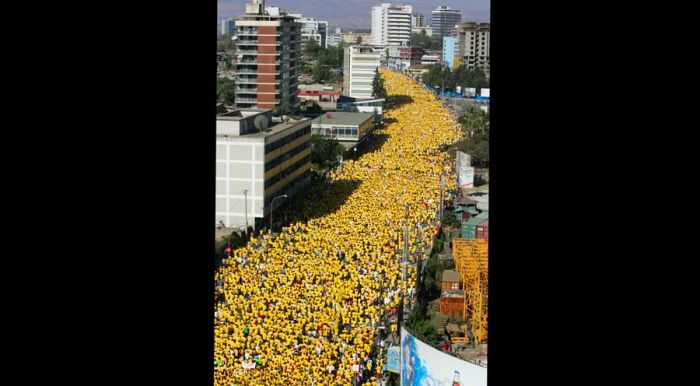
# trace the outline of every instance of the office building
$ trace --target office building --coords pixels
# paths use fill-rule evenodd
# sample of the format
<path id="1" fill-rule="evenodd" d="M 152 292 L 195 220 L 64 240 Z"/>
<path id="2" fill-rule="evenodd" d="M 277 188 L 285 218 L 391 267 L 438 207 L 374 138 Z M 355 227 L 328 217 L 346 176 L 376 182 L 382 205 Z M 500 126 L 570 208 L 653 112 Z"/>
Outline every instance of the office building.
<path id="1" fill-rule="evenodd" d="M 463 22 L 458 24 L 456 31 L 457 43 L 457 48 L 455 55 L 459 56 L 463 65 L 470 69 L 479 68 L 483 70 L 488 76 L 490 72 L 490 23 L 467 22 Z"/>
<path id="2" fill-rule="evenodd" d="M 337 140 L 346 150 L 352 148 L 357 144 L 365 139 L 366 135 L 374 129 L 376 121 L 374 113 L 356 112 L 337 111 L 325 113 L 314 119 L 311 126 L 312 134 L 318 134 L 330 137 Z"/>
<path id="3" fill-rule="evenodd" d="M 425 15 L 418 13 L 413 13 L 412 16 L 412 22 L 411 26 L 414 27 L 425 27 L 427 26 L 426 19 Z"/>
<path id="4" fill-rule="evenodd" d="M 455 60 L 455 54 L 457 47 L 457 38 L 454 36 L 444 36 L 442 40 L 443 40 L 443 51 L 442 58 L 444 63 L 449 67 L 453 67 Z"/>
<path id="5" fill-rule="evenodd" d="M 410 47 L 391 45 L 388 47 L 387 60 L 387 67 L 395 71 L 401 72 L 410 68 L 412 65 L 421 64 L 421 59 L 425 52 L 422 48 L 416 47 Z"/>
<path id="6" fill-rule="evenodd" d="M 344 57 L 344 82 L 343 95 L 358 98 L 373 98 L 373 81 L 376 71 L 380 64 L 380 52 L 369 46 L 349 46 L 345 48 Z"/>
<path id="7" fill-rule="evenodd" d="M 432 11 L 432 20 L 431 25 L 433 29 L 433 34 L 441 38 L 444 36 L 452 36 L 456 24 L 460 23 L 462 15 L 460 10 L 455 10 L 445 6 L 440 6 Z"/>
<path id="8" fill-rule="evenodd" d="M 273 198 L 286 194 L 290 198 L 297 193 L 309 182 L 311 123 L 311 119 L 290 120 L 268 128 L 265 122 L 260 122 L 262 130 L 258 130 L 255 125 L 256 118 L 260 121 L 271 122 L 272 110 L 267 109 L 243 110 L 237 109 L 226 113 L 221 109 L 216 122 L 216 202 L 215 221 L 217 225 L 221 223 L 230 228 L 245 227 L 246 223 L 258 229 L 265 223 L 263 218 L 269 215 Z M 285 199 L 277 199 L 273 202 L 275 207 L 279 206 Z"/>
<path id="9" fill-rule="evenodd" d="M 264 11 L 264 0 L 252 0 L 252 3 L 246 4 L 246 15 L 236 20 L 236 45 L 238 56 L 236 67 L 236 107 L 244 109 L 270 109 L 287 104 L 294 112 L 299 108 L 297 71 L 300 66 L 301 25 L 292 17 L 282 13 L 271 15 Z"/>
<path id="10" fill-rule="evenodd" d="M 379 6 L 372 7 L 371 16 L 372 45 L 377 46 L 384 46 L 392 44 L 403 45 L 409 45 L 411 34 L 412 12 L 412 6 L 408 5 L 389 3 L 383 3 Z"/>
<path id="11" fill-rule="evenodd" d="M 221 35 L 228 35 L 230 36 L 235 34 L 235 20 L 230 18 L 229 19 L 225 19 L 221 21 L 221 25 L 220 30 Z"/>

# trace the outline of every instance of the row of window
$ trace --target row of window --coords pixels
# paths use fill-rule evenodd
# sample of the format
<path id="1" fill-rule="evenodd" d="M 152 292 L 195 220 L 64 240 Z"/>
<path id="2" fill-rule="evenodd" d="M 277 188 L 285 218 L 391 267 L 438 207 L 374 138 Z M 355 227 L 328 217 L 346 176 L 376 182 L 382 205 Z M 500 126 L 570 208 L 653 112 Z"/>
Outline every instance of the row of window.
<path id="1" fill-rule="evenodd" d="M 281 139 L 272 143 L 265 145 L 265 154 L 267 154 L 305 135 L 310 135 L 310 125 L 304 128 L 304 129 L 296 131 L 296 132 Z"/>
<path id="2" fill-rule="evenodd" d="M 327 136 L 358 136 L 358 128 L 330 128 L 332 129 L 325 128 L 320 129 L 319 134 Z"/>
<path id="3" fill-rule="evenodd" d="M 282 180 L 307 163 L 310 162 L 310 155 L 307 155 L 296 162 L 286 169 L 272 177 L 266 180 L 264 184 L 264 188 L 266 189 L 272 186 L 276 183 Z"/>
<path id="4" fill-rule="evenodd" d="M 295 148 L 281 156 L 277 157 L 269 162 L 265 163 L 265 170 L 266 172 L 278 166 L 283 162 L 291 158 L 300 153 L 306 149 L 310 147 L 310 143 L 311 142 L 307 141 L 303 143 L 295 147 Z"/>
<path id="5" fill-rule="evenodd" d="M 268 206 L 273 198 L 286 193 L 292 188 L 299 183 L 305 179 L 311 173 L 307 170 L 296 178 L 291 181 L 280 189 L 277 190 L 268 195 L 268 199 L 267 197 L 264 202 L 264 206 Z M 267 189 L 267 184 L 266 187 Z"/>

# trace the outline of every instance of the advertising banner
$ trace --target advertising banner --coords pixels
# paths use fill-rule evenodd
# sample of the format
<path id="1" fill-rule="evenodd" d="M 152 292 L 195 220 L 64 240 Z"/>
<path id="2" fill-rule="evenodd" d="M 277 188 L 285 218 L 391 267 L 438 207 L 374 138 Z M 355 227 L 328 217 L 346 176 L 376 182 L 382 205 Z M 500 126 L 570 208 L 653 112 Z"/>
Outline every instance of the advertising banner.
<path id="1" fill-rule="evenodd" d="M 474 186 L 474 168 L 470 166 L 471 158 L 468 154 L 459 151 L 456 152 L 457 159 L 456 163 L 458 180 L 458 186 L 462 188 L 470 188 Z"/>
<path id="2" fill-rule="evenodd" d="M 385 369 L 387 371 L 399 374 L 400 372 L 400 346 L 392 346 L 387 351 Z"/>
<path id="3" fill-rule="evenodd" d="M 474 97 L 476 94 L 476 88 L 470 87 L 469 88 L 465 88 L 465 95 L 469 97 Z"/>
<path id="4" fill-rule="evenodd" d="M 481 97 L 490 98 L 490 88 L 481 88 Z"/>
<path id="5" fill-rule="evenodd" d="M 413 336 L 403 327 L 401 333 L 401 386 L 487 386 L 487 369 L 483 367 L 460 359 L 443 352 L 424 343 Z"/>

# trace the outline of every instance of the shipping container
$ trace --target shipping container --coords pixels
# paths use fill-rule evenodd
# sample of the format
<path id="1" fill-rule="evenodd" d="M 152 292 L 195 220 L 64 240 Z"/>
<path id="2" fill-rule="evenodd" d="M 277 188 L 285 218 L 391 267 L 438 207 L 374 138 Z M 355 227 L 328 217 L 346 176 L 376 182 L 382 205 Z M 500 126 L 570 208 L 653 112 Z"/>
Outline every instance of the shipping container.
<path id="1" fill-rule="evenodd" d="M 488 235 L 489 223 L 488 218 L 487 220 L 480 224 L 476 227 L 476 238 L 480 238 L 488 240 Z"/>
<path id="2" fill-rule="evenodd" d="M 482 217 L 483 213 L 478 215 L 463 223 L 461 228 L 462 238 L 472 239 L 477 237 L 477 226 L 484 222 L 488 220 L 488 215 Z"/>

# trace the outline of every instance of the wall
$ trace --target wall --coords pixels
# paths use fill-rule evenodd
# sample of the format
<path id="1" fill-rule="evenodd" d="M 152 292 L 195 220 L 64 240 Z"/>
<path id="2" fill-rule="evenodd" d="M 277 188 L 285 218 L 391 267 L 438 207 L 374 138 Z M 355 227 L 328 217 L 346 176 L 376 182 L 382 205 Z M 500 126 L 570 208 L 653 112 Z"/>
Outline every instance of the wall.
<path id="1" fill-rule="evenodd" d="M 254 224 L 254 217 L 263 217 L 263 175 L 264 171 L 263 158 L 264 153 L 263 138 L 232 138 L 217 137 L 216 144 L 216 199 L 215 222 L 223 221 L 227 227 L 245 226 L 245 203 L 243 190 L 247 188 L 248 208 L 248 224 Z"/>
<path id="2" fill-rule="evenodd" d="M 443 386 L 487 386 L 487 368 L 465 361 L 434 348 L 414 337 L 403 325 L 401 331 L 401 386 L 420 386 L 424 385 Z M 459 382 L 455 384 L 456 376 L 458 371 Z"/>

